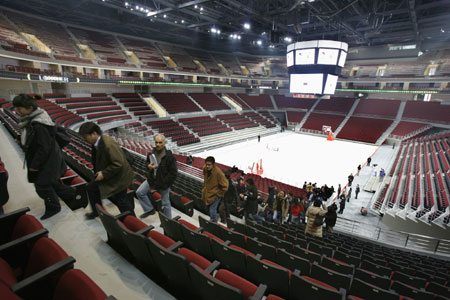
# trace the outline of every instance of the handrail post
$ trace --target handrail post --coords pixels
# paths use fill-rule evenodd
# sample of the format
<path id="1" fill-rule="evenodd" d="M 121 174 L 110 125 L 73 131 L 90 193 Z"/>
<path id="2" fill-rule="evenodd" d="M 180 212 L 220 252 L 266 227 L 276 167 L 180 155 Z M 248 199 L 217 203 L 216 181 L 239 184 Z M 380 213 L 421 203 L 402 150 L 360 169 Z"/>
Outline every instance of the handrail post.
<path id="1" fill-rule="evenodd" d="M 409 240 L 409 236 L 410 236 L 408 233 L 405 241 L 405 246 L 404 246 L 406 249 Z"/>
<path id="2" fill-rule="evenodd" d="M 434 253 L 436 253 L 440 243 L 440 241 L 438 238 L 436 245 L 435 250 L 434 248 Z"/>

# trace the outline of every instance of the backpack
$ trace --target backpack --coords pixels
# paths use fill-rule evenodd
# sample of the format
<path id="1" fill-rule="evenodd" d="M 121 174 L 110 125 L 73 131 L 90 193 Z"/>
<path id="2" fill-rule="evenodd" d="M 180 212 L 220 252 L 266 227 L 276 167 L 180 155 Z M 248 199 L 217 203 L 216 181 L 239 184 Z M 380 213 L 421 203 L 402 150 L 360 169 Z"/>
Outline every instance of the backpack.
<path id="1" fill-rule="evenodd" d="M 317 214 L 314 221 L 314 226 L 322 226 L 324 222 L 324 216 L 319 216 L 321 215 Z"/>
<path id="2" fill-rule="evenodd" d="M 56 125 L 55 128 L 55 139 L 60 148 L 62 148 L 69 144 L 70 143 L 72 139 L 70 135 L 68 133 L 66 129 L 66 128 Z"/>

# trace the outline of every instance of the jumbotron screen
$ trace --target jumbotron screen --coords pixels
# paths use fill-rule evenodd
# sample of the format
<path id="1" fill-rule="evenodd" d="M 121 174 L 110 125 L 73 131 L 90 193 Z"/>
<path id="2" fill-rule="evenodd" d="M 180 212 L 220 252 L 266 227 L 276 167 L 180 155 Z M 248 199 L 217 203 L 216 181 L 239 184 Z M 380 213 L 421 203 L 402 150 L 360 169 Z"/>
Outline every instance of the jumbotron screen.
<path id="1" fill-rule="evenodd" d="M 287 63 L 290 81 L 290 92 L 295 93 L 327 95 L 334 94 L 338 79 L 347 56 L 348 46 L 346 43 L 336 41 L 324 40 L 299 42 L 288 45 L 287 50 Z"/>

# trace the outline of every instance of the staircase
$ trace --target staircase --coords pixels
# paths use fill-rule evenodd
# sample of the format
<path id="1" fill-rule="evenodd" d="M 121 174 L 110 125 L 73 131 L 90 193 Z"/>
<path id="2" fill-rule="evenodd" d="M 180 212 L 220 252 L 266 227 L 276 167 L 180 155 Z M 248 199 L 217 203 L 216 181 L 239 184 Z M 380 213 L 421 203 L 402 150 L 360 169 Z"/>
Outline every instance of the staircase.
<path id="1" fill-rule="evenodd" d="M 309 116 L 314 110 L 319 103 L 321 99 L 318 99 L 312 106 L 308 112 L 305 115 L 301 122 L 295 126 L 295 130 L 300 130 L 308 118 Z"/>
<path id="2" fill-rule="evenodd" d="M 340 131 L 345 125 L 346 123 L 352 115 L 356 108 L 359 103 L 360 99 L 359 98 L 355 100 L 355 102 L 348 113 L 345 118 L 341 123 L 338 128 L 337 128 L 333 134 L 336 137 Z"/>

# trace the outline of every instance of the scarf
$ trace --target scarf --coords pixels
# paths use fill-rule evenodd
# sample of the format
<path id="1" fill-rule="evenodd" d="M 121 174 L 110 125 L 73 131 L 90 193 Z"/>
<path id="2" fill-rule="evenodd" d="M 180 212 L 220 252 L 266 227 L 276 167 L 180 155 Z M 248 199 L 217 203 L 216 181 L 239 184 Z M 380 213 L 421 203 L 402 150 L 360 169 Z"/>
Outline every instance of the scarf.
<path id="1" fill-rule="evenodd" d="M 21 141 L 22 145 L 26 145 L 27 133 L 27 128 L 29 124 L 34 123 L 40 123 L 47 126 L 55 126 L 55 125 L 51 119 L 47 112 L 39 108 L 34 111 L 28 115 L 21 117 L 19 121 L 18 126 L 20 128 L 21 132 Z"/>

